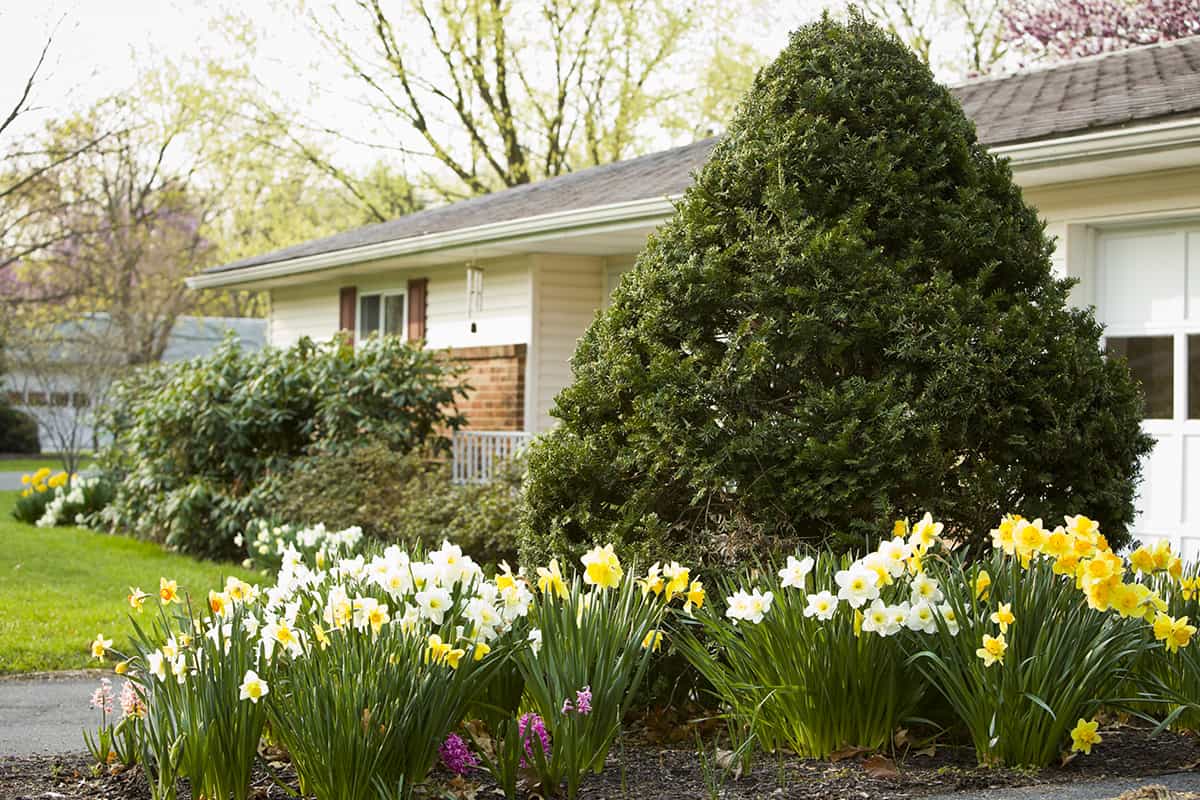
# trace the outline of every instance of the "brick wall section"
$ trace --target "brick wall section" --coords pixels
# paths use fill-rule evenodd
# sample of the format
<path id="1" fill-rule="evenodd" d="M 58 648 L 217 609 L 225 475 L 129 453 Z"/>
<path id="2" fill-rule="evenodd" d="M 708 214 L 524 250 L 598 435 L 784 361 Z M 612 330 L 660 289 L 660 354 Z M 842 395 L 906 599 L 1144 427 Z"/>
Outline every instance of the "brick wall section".
<path id="1" fill-rule="evenodd" d="M 452 348 L 446 351 L 448 357 L 467 366 L 466 381 L 473 388 L 470 394 L 458 407 L 467 416 L 469 430 L 519 431 L 524 429 L 526 344 L 464 348 Z"/>

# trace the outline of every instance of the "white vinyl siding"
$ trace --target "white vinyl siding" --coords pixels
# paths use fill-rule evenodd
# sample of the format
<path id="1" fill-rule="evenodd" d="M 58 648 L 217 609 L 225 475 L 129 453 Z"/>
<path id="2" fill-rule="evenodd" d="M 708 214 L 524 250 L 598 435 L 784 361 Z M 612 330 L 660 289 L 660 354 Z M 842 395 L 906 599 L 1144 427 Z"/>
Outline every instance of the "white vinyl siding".
<path id="1" fill-rule="evenodd" d="M 534 332 L 532 393 L 529 399 L 533 405 L 531 418 L 527 413 L 527 429 L 538 432 L 550 429 L 557 422 L 549 414 L 555 396 L 572 381 L 570 360 L 579 339 L 587 329 L 604 300 L 606 285 L 605 259 L 600 257 L 544 254 L 534 256 L 534 305 L 536 312 Z"/>
<path id="2" fill-rule="evenodd" d="M 339 286 L 335 284 L 314 283 L 273 289 L 270 293 L 270 309 L 268 331 L 268 343 L 277 346 L 289 346 L 305 336 L 318 340 L 329 340 L 339 328 Z"/>
<path id="3" fill-rule="evenodd" d="M 432 348 L 465 347 L 528 343 L 530 332 L 530 298 L 529 255 L 481 262 L 484 273 L 482 310 L 474 315 L 476 330 L 472 333 L 466 313 L 466 266 L 457 264 L 381 272 L 363 276 L 350 275 L 337 280 L 271 289 L 269 340 L 271 345 L 288 346 L 305 335 L 319 341 L 330 339 L 339 328 L 339 290 L 347 285 L 356 287 L 359 298 L 366 294 L 403 290 L 411 278 L 428 278 L 426 330 L 427 345 Z"/>

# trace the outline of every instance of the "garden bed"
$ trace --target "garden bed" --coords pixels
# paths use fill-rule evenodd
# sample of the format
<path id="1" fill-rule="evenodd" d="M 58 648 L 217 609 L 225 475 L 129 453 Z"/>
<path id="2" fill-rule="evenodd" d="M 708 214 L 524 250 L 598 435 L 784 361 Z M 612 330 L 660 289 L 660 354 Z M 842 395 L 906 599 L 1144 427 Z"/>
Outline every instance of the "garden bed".
<path id="1" fill-rule="evenodd" d="M 898 798 L 1041 784 L 1074 784 L 1118 777 L 1148 777 L 1195 769 L 1200 758 L 1200 744 L 1195 737 L 1167 733 L 1151 738 L 1144 728 L 1120 727 L 1102 729 L 1104 740 L 1089 757 L 1078 757 L 1066 765 L 1035 771 L 978 768 L 972 749 L 963 747 L 936 747 L 932 753 L 912 754 L 898 760 L 895 775 L 855 757 L 836 761 L 758 757 L 749 773 L 727 782 L 721 795 L 724 800 L 776 797 L 812 800 Z M 673 798 L 701 798 L 710 796 L 695 748 L 658 745 L 632 735 L 623 750 L 616 747 L 603 774 L 586 779 L 580 795 L 584 800 L 660 796 L 667 785 Z M 93 777 L 86 755 L 9 757 L 0 759 L 0 797 L 12 798 L 53 796 L 62 800 L 146 800 L 150 794 L 138 769 L 115 776 Z M 262 800 L 290 797 L 261 766 L 255 770 L 252 796 Z M 490 785 L 454 782 L 431 796 L 458 796 L 492 796 Z M 294 773 L 284 764 L 277 775 L 294 790 Z M 180 793 L 180 800 L 190 800 L 187 790 Z"/>

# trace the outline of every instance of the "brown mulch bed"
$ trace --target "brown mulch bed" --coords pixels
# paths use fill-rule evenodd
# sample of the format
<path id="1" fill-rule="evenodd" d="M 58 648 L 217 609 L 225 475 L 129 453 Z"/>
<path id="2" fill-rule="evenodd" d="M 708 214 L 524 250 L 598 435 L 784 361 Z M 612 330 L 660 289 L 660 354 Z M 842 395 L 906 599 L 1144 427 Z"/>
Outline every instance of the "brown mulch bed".
<path id="1" fill-rule="evenodd" d="M 1200 743 L 1196 737 L 1165 733 L 1151 739 L 1144 728 L 1118 727 L 1102 730 L 1104 741 L 1088 756 L 1039 771 L 978 768 L 970 748 L 938 746 L 933 752 L 900 754 L 894 759 L 856 757 L 830 762 L 758 754 L 749 773 L 726 780 L 720 795 L 725 800 L 749 800 L 753 798 L 784 798 L 788 800 L 865 800 L 917 797 L 933 794 L 1041 784 L 1072 784 L 1118 777 L 1145 777 L 1196 769 L 1200 760 Z M 587 779 L 580 794 L 584 800 L 612 800 L 628 797 L 704 798 L 710 796 L 695 748 L 655 745 L 642 739 L 614 749 L 604 773 Z M 7 800 L 146 800 L 150 794 L 138 769 L 124 774 L 95 776 L 85 755 L 73 756 L 0 757 L 0 798 Z M 431 796 L 495 797 L 493 788 L 485 783 L 436 786 Z M 255 774 L 255 800 L 281 800 L 289 796 L 263 769 Z M 294 787 L 294 775 L 285 767 L 279 775 Z M 183 785 L 179 800 L 191 800 Z"/>

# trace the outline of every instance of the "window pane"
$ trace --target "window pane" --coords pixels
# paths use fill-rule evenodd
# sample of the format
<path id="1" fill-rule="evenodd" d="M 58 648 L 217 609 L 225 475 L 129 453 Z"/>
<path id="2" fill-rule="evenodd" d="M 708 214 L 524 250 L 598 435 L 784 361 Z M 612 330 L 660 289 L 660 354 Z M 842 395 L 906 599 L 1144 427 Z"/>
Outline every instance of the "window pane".
<path id="1" fill-rule="evenodd" d="M 1173 336 L 1157 336 L 1153 337 L 1108 337 L 1107 342 L 1107 354 L 1126 357 L 1133 376 L 1140 382 L 1145 398 L 1145 417 L 1149 419 L 1171 419 L 1174 415 L 1173 392 Z"/>
<path id="2" fill-rule="evenodd" d="M 361 297 L 360 304 L 360 330 L 363 336 L 380 330 L 380 298 L 377 294 Z"/>
<path id="3" fill-rule="evenodd" d="M 1190 334 L 1187 342 L 1188 350 L 1188 419 L 1200 419 L 1200 335 Z"/>
<path id="4" fill-rule="evenodd" d="M 385 299 L 385 312 L 384 317 L 386 333 L 394 335 L 402 335 L 405 320 L 404 313 L 405 295 L 388 295 Z"/>

